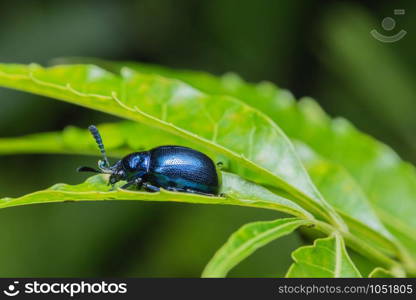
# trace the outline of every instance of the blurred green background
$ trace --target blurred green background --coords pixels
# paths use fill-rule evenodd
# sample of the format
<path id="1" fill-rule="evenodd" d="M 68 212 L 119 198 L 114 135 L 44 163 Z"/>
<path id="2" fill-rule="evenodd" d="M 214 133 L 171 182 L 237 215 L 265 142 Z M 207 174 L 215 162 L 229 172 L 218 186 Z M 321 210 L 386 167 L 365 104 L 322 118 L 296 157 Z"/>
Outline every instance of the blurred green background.
<path id="1" fill-rule="evenodd" d="M 250 81 L 268 80 L 290 90 L 297 97 L 312 96 L 333 116 L 343 116 L 351 120 L 357 127 L 390 145 L 406 160 L 416 162 L 415 116 L 416 78 L 416 1 L 275 1 L 271 0 L 243 1 L 142 0 L 118 1 L 4 1 L 0 2 L 0 62 L 8 62 L 48 64 L 53 57 L 88 56 L 117 60 L 134 60 L 161 64 L 166 66 L 202 70 L 218 74 L 233 71 Z M 64 203 L 11 208 L 0 211 L 0 276 L 173 276 L 184 277 L 199 276 L 205 264 L 231 233 L 248 221 L 269 220 L 280 216 L 273 212 L 247 208 L 177 204 L 125 202 Z M 86 126 L 116 119 L 109 116 L 45 98 L 0 88 L 0 136 L 14 136 L 43 131 L 59 130 L 68 125 Z M 0 157 L 0 197 L 16 196 L 47 187 L 57 182 L 78 183 L 86 176 L 75 172 L 77 165 L 94 165 L 97 158 L 51 155 L 20 155 Z M 283 276 L 291 262 L 290 253 L 304 242 L 297 233 L 276 241 L 260 250 L 231 272 L 230 276 Z M 369 33 L 373 28 L 386 35 L 392 35 L 403 29 L 409 33 L 401 40 L 390 44 L 378 42 Z M 389 32 L 381 28 L 381 20 L 389 16 L 396 20 L 396 27 Z M 395 16 L 392 11 L 397 8 L 405 9 L 405 16 Z"/>

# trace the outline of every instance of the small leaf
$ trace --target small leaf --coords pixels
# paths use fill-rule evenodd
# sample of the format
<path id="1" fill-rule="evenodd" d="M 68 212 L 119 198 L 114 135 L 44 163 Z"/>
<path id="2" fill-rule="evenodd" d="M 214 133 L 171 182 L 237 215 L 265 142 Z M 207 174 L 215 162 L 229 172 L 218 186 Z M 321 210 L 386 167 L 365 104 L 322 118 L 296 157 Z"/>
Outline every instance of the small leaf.
<path id="1" fill-rule="evenodd" d="M 351 277 L 361 277 L 361 275 L 348 255 L 342 237 L 335 233 L 333 236 L 316 240 L 312 246 L 304 246 L 299 248 L 292 253 L 292 257 L 295 262 L 291 265 L 285 277 L 323 277 L 328 278 Z"/>
<path id="2" fill-rule="evenodd" d="M 310 223 L 310 221 L 303 220 L 296 218 L 288 218 L 286 219 L 280 219 L 273 221 L 268 221 L 255 222 L 244 225 L 239 230 L 232 234 L 228 240 L 216 253 L 207 265 L 201 277 L 225 277 L 230 270 L 258 249 L 278 238 L 289 234 L 300 226 Z"/>

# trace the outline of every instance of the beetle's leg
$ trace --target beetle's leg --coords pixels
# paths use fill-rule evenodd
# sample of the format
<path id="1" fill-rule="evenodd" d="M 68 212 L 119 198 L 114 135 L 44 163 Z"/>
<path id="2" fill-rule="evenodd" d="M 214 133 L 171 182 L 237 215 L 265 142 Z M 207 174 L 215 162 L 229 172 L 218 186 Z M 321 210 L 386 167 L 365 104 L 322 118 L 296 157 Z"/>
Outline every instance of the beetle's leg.
<path id="1" fill-rule="evenodd" d="M 135 183 L 135 180 L 132 180 L 128 182 L 119 188 L 123 189 L 126 189 Z"/>
<path id="2" fill-rule="evenodd" d="M 151 183 L 143 183 L 143 186 L 146 191 L 151 192 L 159 192 L 160 190 L 160 188 L 150 184 Z"/>
<path id="3" fill-rule="evenodd" d="M 140 190 L 143 184 L 143 179 L 141 178 L 137 178 L 135 181 L 136 186 L 138 190 Z"/>
<path id="4" fill-rule="evenodd" d="M 197 191 L 192 189 L 187 188 L 169 187 L 164 188 L 169 191 L 178 192 L 182 192 L 196 194 L 207 196 L 216 196 L 213 194 L 205 193 Z"/>
<path id="5" fill-rule="evenodd" d="M 191 189 L 187 188 L 183 190 L 186 191 L 184 192 L 190 193 L 202 195 L 207 196 L 215 196 L 214 194 L 206 193 L 205 193 Z"/>
<path id="6" fill-rule="evenodd" d="M 135 184 L 136 184 L 138 189 L 141 187 L 142 183 L 142 180 L 139 176 L 138 178 L 133 179 L 122 186 L 121 185 L 121 189 L 126 189 L 131 186 Z"/>
<path id="7" fill-rule="evenodd" d="M 173 187 L 165 187 L 166 190 L 174 192 L 186 192 L 185 189 L 181 188 Z"/>

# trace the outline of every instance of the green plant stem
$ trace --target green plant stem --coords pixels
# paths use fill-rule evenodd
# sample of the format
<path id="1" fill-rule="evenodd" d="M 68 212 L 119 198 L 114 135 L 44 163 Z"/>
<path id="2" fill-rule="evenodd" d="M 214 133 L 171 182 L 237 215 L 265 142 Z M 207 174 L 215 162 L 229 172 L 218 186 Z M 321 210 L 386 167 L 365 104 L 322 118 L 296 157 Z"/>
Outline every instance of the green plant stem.
<path id="1" fill-rule="evenodd" d="M 329 224 L 318 220 L 314 220 L 313 222 L 316 227 L 316 229 L 320 231 L 325 234 L 330 235 L 336 232 L 342 235 L 346 242 L 347 246 L 373 261 L 378 263 L 382 266 L 388 268 L 394 275 L 402 277 L 405 273 L 401 264 L 370 245 L 357 238 L 350 233 L 345 231 L 340 231 Z M 412 270 L 405 270 L 408 272 L 412 272 Z M 404 267 L 406 268 L 406 264 Z"/>

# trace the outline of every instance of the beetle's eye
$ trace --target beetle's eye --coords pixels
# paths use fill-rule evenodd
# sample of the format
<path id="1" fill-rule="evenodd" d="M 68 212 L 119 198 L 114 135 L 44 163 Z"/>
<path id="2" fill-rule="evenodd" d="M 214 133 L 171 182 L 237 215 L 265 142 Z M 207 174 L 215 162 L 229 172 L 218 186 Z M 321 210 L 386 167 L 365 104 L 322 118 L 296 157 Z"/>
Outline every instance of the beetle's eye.
<path id="1" fill-rule="evenodd" d="M 101 169 L 105 167 L 106 165 L 106 164 L 103 160 L 99 160 L 98 163 L 99 168 Z"/>

